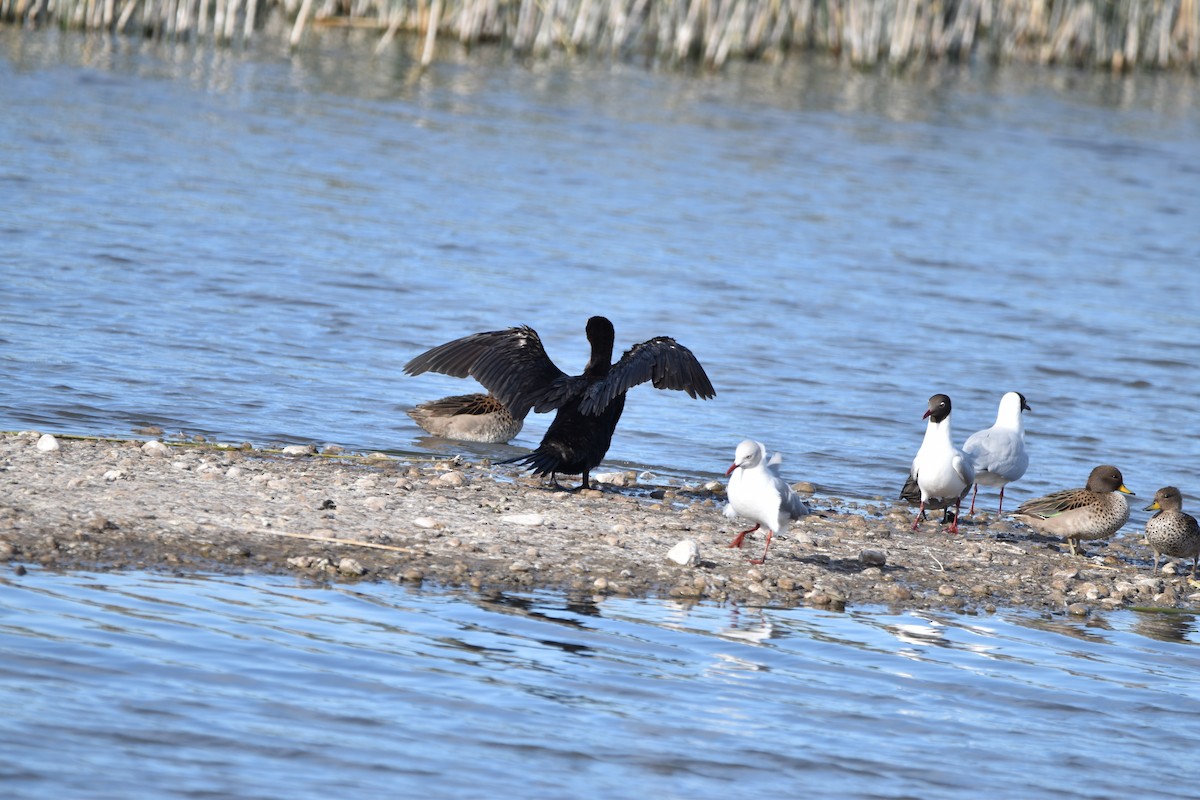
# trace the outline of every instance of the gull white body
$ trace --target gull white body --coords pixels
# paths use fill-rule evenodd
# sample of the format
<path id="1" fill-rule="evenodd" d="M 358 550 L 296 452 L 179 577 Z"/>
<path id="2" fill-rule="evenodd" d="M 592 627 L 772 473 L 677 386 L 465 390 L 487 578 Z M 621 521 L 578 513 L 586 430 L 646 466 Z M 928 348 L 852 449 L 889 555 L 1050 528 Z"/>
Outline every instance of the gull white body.
<path id="1" fill-rule="evenodd" d="M 964 444 L 963 451 L 968 457 L 975 472 L 976 494 L 979 485 L 1000 487 L 1000 502 L 997 513 L 1001 513 L 1006 485 L 1021 478 L 1027 470 L 1029 459 L 1024 436 L 1023 411 L 1029 408 L 1023 396 L 1017 392 L 1008 392 L 1001 399 L 994 425 L 971 435 Z M 973 495 L 970 513 L 974 513 L 975 495 Z"/>
<path id="2" fill-rule="evenodd" d="M 940 508 L 953 504 L 957 507 L 975 480 L 975 473 L 969 459 L 952 441 L 950 422 L 950 399 L 944 395 L 936 395 L 930 399 L 930 406 L 925 416 L 928 420 L 925 436 L 911 467 L 910 476 L 916 483 L 920 492 L 920 508 L 913 526 L 914 531 L 927 505 Z M 950 528 L 951 532 L 957 532 L 957 514 Z"/>
<path id="3" fill-rule="evenodd" d="M 734 463 L 727 472 L 729 479 L 727 490 L 728 502 L 723 513 L 731 519 L 743 518 L 755 523 L 754 527 L 740 533 L 729 546 L 740 547 L 746 534 L 764 526 L 768 529 L 767 543 L 762 558 L 753 561 L 760 564 L 765 559 L 773 534 L 786 532 L 790 522 L 809 514 L 810 510 L 779 472 L 781 457 L 777 452 L 768 462 L 765 447 L 761 442 L 745 440 L 737 447 Z"/>

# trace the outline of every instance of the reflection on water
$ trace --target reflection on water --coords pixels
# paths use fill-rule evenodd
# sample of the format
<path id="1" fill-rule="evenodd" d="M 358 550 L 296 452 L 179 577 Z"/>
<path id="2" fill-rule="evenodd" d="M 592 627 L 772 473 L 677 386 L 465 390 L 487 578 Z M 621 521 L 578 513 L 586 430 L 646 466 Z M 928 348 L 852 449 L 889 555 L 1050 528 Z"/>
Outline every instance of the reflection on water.
<path id="1" fill-rule="evenodd" d="M 1174 640 L 1144 634 L 1149 615 L 1115 613 L 1104 628 L 1069 619 L 1053 626 L 1023 615 L 983 617 L 724 608 L 637 600 L 569 601 L 547 595 L 477 597 L 408 591 L 388 584 L 325 589 L 278 578 L 184 578 L 142 574 L 60 575 L 34 571 L 19 580 L 0 580 L 0 702 L 0 766 L 8 797 L 214 795 L 324 797 L 331 792 L 477 796 L 482 779 L 490 796 L 563 797 L 585 782 L 604 796 L 725 796 L 735 787 L 744 796 L 763 796 L 818 782 L 829 796 L 955 797 L 984 791 L 997 796 L 1120 796 L 1136 766 L 1192 751 L 1200 698 L 1194 679 L 1196 631 L 1179 626 Z M 1077 736 L 1078 727 L 1120 733 L 1120 748 L 1107 736 Z M 1189 788 L 1158 784 L 1162 797 L 1187 797 Z M 970 775 L 954 766 L 971 758 Z"/>

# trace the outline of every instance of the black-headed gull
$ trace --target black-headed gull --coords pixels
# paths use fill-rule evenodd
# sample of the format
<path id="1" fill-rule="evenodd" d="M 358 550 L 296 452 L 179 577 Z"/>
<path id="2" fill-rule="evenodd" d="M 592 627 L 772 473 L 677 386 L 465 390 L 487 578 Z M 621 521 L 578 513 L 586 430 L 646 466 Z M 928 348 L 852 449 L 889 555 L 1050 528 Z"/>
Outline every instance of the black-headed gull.
<path id="1" fill-rule="evenodd" d="M 1027 470 L 1029 460 L 1024 435 L 1023 411 L 1031 410 L 1023 394 L 1016 392 L 1007 392 L 1001 399 L 994 425 L 971 435 L 965 442 L 962 449 L 970 459 L 975 475 L 975 485 L 969 514 L 975 514 L 975 501 L 979 486 L 999 486 L 1000 498 L 997 515 L 1001 514 L 1006 485 L 1021 478 Z"/>
<path id="2" fill-rule="evenodd" d="M 774 533 L 784 534 L 790 522 L 811 513 L 808 507 L 778 472 L 782 457 L 778 452 L 767 461 L 765 445 L 757 441 L 744 440 L 736 448 L 734 463 L 728 468 L 727 504 L 723 513 L 732 520 L 741 517 L 756 523 L 753 527 L 740 532 L 728 546 L 740 548 L 747 534 L 766 526 L 768 530 L 763 556 L 750 562 L 758 565 L 764 562 Z"/>
<path id="3" fill-rule="evenodd" d="M 563 373 L 546 354 L 537 332 L 526 326 L 474 334 L 437 346 L 407 362 L 404 369 L 410 375 L 433 371 L 457 377 L 474 377 L 517 419 L 523 419 L 531 409 L 538 413 L 558 410 L 538 448 L 528 454 L 509 460 L 530 467 L 535 475 L 548 475 L 557 487 L 556 474 L 582 474 L 581 488 L 589 488 L 589 472 L 603 460 L 624 406 L 626 391 L 649 380 L 655 388 L 685 391 L 694 398 L 710 399 L 716 394 L 705 371 L 692 352 L 669 337 L 657 337 L 631 347 L 616 364 L 611 363 L 615 333 L 610 320 L 597 315 L 588 320 L 585 333 L 591 345 L 591 356 L 582 374 L 574 377 Z"/>
<path id="4" fill-rule="evenodd" d="M 958 515 L 962 500 L 975 481 L 974 471 L 967 456 L 953 444 L 950 425 L 951 401 L 946 394 L 935 394 L 929 399 L 928 408 L 923 416 L 928 422 L 924 438 L 910 469 L 909 479 L 901 493 L 901 497 L 912 502 L 919 502 L 919 509 L 912 527 L 915 531 L 927 508 L 947 508 L 953 503 L 957 512 L 948 530 L 958 533 Z"/>

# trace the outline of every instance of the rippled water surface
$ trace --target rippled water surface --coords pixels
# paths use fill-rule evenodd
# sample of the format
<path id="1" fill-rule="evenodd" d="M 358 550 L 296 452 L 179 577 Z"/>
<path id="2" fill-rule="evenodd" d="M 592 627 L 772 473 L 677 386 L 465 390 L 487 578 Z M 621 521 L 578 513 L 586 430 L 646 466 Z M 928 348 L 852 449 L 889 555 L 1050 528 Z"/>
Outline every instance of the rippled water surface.
<path id="1" fill-rule="evenodd" d="M 372 57 L 372 41 L 328 34 L 294 57 L 270 47 L 244 52 L 0 30 L 0 272 L 0 428 L 121 435 L 148 423 L 236 442 L 316 442 L 395 451 L 441 449 L 402 414 L 416 403 L 476 386 L 443 376 L 405 377 L 402 363 L 429 346 L 476 331 L 527 323 L 541 331 L 552 358 L 573 374 L 587 361 L 583 321 L 598 312 L 615 320 L 619 349 L 658 334 L 672 334 L 700 356 L 720 394 L 712 403 L 638 387 L 608 455 L 614 463 L 697 476 L 722 472 L 740 438 L 754 435 L 785 454 L 790 475 L 847 497 L 894 496 L 922 435 L 925 400 L 939 390 L 954 397 L 958 438 L 992 423 L 1000 394 L 1014 388 L 1029 397 L 1032 464 L 1013 499 L 1081 483 L 1092 465 L 1115 462 L 1139 496 L 1169 483 L 1200 493 L 1196 440 L 1200 229 L 1200 93 L 1194 76 L 947 68 L 909 76 L 863 75 L 819 62 L 745 67 L 720 76 L 660 74 L 625 65 L 514 64 L 484 50 L 465 58 L 450 52 L 426 75 L 414 78 L 403 46 Z M 507 455 L 535 445 L 549 420 L 536 416 L 512 447 L 448 448 Z"/>
<path id="2" fill-rule="evenodd" d="M 1127 797 L 1133 786 L 1153 787 L 1153 797 L 1195 797 L 1189 764 L 1200 729 L 1196 617 L 1114 613 L 1092 623 L 1015 615 L 985 617 L 718 608 L 633 600 L 575 601 L 540 595 L 479 598 L 412 592 L 387 584 L 328 590 L 277 578 L 180 578 L 139 574 L 31 574 L 0 581 L 0 775 L 7 797 L 308 797 L 351 796 L 564 797 L 755 797 L 804 795 L 873 797 Z"/>

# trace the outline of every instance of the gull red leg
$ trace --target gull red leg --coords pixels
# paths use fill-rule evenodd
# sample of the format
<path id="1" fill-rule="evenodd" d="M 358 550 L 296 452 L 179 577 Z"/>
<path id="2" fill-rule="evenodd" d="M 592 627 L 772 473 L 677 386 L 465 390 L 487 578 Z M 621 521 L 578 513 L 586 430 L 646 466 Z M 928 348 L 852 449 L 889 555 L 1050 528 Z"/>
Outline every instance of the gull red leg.
<path id="1" fill-rule="evenodd" d="M 972 494 L 972 499 L 970 509 L 968 513 L 973 516 L 975 512 L 975 502 L 978 490 L 978 482 L 974 486 L 974 490 Z M 1003 492 L 1003 489 L 1000 491 Z"/>
<path id="2" fill-rule="evenodd" d="M 912 530 L 917 530 L 920 522 L 924 514 L 924 501 L 922 500 L 919 505 L 919 509 L 912 526 Z"/>
<path id="3" fill-rule="evenodd" d="M 952 533 L 958 533 L 958 521 L 961 511 L 961 498 L 956 504 L 956 510 L 954 519 L 948 530 Z"/>
<path id="4" fill-rule="evenodd" d="M 1001 486 L 999 498 L 999 503 L 997 515 L 998 517 L 1001 515 L 1004 496 L 1004 486 Z"/>
<path id="5" fill-rule="evenodd" d="M 772 531 L 768 528 L 768 533 L 764 550 L 762 557 L 758 559 L 751 559 L 750 564 L 763 564 L 765 561 L 773 535 Z"/>
<path id="6" fill-rule="evenodd" d="M 744 539 L 747 534 L 756 531 L 760 528 L 760 524 L 756 524 L 755 526 L 749 529 L 742 531 L 733 539 L 729 545 L 730 548 L 742 548 Z"/>

